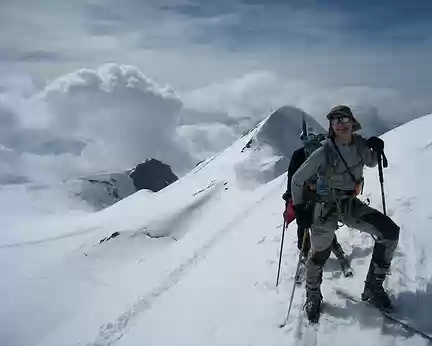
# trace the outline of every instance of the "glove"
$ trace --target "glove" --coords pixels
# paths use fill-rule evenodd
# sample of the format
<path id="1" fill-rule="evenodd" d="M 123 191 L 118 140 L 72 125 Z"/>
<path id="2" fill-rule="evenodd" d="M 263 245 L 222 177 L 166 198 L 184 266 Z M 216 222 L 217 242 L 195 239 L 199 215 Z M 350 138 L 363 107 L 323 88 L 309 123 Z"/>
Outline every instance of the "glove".
<path id="1" fill-rule="evenodd" d="M 296 217 L 295 213 L 292 199 L 289 199 L 289 201 L 286 205 L 286 207 L 284 213 L 284 218 L 287 225 L 289 225 Z"/>
<path id="2" fill-rule="evenodd" d="M 383 153 L 384 149 L 384 142 L 380 138 L 373 136 L 366 140 L 366 145 L 371 149 L 378 153 Z"/>
<path id="3" fill-rule="evenodd" d="M 288 203 L 291 197 L 288 193 L 288 191 L 287 191 L 282 195 L 282 199 L 286 201 Z"/>
<path id="4" fill-rule="evenodd" d="M 298 226 L 303 229 L 305 229 L 310 228 L 310 227 L 312 223 L 312 219 L 310 214 L 306 209 L 304 205 L 305 204 L 297 204 L 299 205 L 294 205 L 294 208 Z"/>

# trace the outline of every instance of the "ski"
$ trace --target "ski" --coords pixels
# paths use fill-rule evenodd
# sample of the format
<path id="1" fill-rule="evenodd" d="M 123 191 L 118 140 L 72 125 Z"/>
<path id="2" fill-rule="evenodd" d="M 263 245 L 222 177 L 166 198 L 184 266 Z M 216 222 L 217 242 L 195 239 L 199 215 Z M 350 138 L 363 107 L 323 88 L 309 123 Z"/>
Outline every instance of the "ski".
<path id="1" fill-rule="evenodd" d="M 396 323 L 402 326 L 409 331 L 413 332 L 422 336 L 432 342 L 432 336 L 413 326 L 403 321 L 395 316 L 391 313 L 377 308 L 368 302 L 366 302 L 366 305 L 380 312 L 383 316 L 391 321 Z M 333 288 L 334 291 L 339 295 L 356 303 L 361 303 L 362 301 L 361 299 L 357 298 L 350 293 L 341 288 Z"/>

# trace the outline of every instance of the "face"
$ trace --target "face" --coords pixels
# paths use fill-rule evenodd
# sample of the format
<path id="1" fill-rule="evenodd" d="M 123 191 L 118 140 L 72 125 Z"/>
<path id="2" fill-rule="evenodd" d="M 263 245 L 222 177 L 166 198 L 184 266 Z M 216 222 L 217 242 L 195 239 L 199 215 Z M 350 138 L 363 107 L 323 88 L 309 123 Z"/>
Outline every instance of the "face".
<path id="1" fill-rule="evenodd" d="M 331 125 L 336 135 L 336 136 L 343 135 L 351 134 L 352 133 L 353 123 L 354 123 L 352 117 L 346 116 L 335 116 L 330 119 L 330 121 Z"/>

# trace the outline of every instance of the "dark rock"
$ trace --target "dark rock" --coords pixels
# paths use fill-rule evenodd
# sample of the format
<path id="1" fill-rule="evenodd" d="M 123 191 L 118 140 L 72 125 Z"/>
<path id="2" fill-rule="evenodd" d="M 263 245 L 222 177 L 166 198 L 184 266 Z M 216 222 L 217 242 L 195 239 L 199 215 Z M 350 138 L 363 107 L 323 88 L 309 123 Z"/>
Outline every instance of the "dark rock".
<path id="1" fill-rule="evenodd" d="M 113 233 L 108 237 L 104 238 L 99 241 L 100 244 L 105 242 L 118 236 L 119 236 L 120 233 L 117 231 Z"/>
<path id="2" fill-rule="evenodd" d="M 169 165 L 163 163 L 155 159 L 151 159 L 139 164 L 138 164 L 136 168 L 131 171 L 130 176 L 136 189 L 138 190 L 147 189 L 155 192 L 159 191 L 169 185 L 178 180 L 178 178 L 172 171 Z"/>
<path id="3" fill-rule="evenodd" d="M 242 150 L 241 149 L 242 154 L 247 147 L 249 149 L 251 146 L 253 141 L 253 137 L 252 140 L 251 138 Z"/>

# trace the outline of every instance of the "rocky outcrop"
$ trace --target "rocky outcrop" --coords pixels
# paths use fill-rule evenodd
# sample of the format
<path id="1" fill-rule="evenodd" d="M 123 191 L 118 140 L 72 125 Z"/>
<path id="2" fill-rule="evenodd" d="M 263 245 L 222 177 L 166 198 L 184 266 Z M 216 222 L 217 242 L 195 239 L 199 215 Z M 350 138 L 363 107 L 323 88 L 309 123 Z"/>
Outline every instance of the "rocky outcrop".
<path id="1" fill-rule="evenodd" d="M 151 159 L 139 164 L 131 171 L 130 176 L 136 189 L 136 190 L 147 189 L 155 192 L 159 191 L 169 185 L 178 180 L 178 178 L 172 171 L 169 165 L 163 163 L 155 159 Z"/>
<path id="2" fill-rule="evenodd" d="M 155 192 L 159 191 L 179 179 L 172 171 L 169 165 L 155 159 L 151 159 L 137 165 L 134 169 L 113 173 L 99 174 L 80 178 L 79 191 L 74 194 L 79 197 L 91 205 L 97 210 L 103 209 L 125 198 L 139 190 L 146 189 Z"/>

